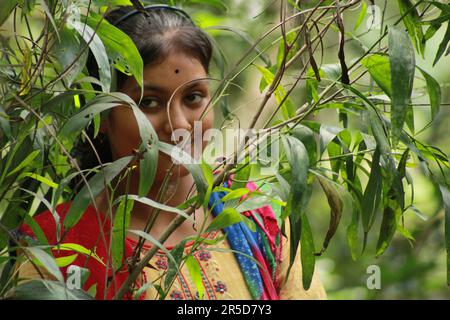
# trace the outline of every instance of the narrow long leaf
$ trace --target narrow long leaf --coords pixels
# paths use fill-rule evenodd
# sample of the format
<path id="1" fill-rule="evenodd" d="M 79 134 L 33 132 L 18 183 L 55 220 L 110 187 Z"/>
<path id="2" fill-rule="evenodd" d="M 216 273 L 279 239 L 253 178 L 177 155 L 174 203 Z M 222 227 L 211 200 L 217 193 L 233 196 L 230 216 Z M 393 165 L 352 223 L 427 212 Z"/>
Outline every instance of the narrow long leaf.
<path id="1" fill-rule="evenodd" d="M 441 102 L 441 89 L 439 83 L 429 74 L 425 71 L 423 69 L 419 68 L 426 81 L 427 88 L 428 94 L 430 100 L 431 114 L 431 119 L 434 120 L 439 111 Z"/>
<path id="2" fill-rule="evenodd" d="M 389 51 L 391 75 L 392 82 L 391 113 L 392 130 L 393 146 L 396 146 L 399 139 L 410 103 L 413 85 L 415 66 L 415 57 L 413 48 L 409 36 L 401 28 L 393 26 L 389 30 Z"/>
<path id="3" fill-rule="evenodd" d="M 313 234 L 306 214 L 302 214 L 301 231 L 301 251 L 302 273 L 302 278 L 303 287 L 306 291 L 310 288 L 314 272 L 315 264 L 315 249 L 314 245 Z"/>

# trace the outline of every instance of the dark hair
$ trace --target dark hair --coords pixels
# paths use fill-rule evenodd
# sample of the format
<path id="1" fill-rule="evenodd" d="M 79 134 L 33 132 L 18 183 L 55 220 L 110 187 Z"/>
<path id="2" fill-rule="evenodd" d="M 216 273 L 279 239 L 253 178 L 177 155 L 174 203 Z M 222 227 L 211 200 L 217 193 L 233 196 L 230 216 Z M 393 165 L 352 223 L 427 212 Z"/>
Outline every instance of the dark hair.
<path id="1" fill-rule="evenodd" d="M 176 51 L 183 52 L 197 59 L 208 73 L 212 53 L 212 44 L 207 34 L 193 23 L 190 19 L 176 10 L 172 11 L 170 7 L 148 9 L 146 14 L 139 12 L 124 19 L 120 19 L 135 9 L 131 6 L 124 6 L 107 13 L 105 19 L 127 34 L 135 44 L 142 58 L 145 65 L 161 62 L 170 53 Z M 89 141 L 80 138 L 70 153 L 76 158 L 82 170 L 94 168 L 100 164 Z M 86 129 L 86 133 L 96 149 L 102 163 L 112 162 L 112 157 L 109 141 L 106 135 L 100 132 L 94 140 L 94 127 L 91 123 Z M 91 53 L 87 63 L 88 72 L 94 77 L 98 77 L 98 67 Z M 119 90 L 129 76 L 117 71 L 117 89 Z M 82 186 L 81 179 L 73 179 L 71 186 L 77 191 Z"/>

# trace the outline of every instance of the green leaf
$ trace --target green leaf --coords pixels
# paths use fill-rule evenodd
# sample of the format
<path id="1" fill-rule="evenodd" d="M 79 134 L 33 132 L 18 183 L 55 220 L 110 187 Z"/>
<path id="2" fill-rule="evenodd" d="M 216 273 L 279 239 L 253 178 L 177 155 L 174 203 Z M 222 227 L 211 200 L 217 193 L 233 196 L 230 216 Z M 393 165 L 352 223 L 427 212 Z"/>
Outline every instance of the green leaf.
<path id="1" fill-rule="evenodd" d="M 397 145 L 400 134 L 402 130 L 408 108 L 411 102 L 411 97 L 413 85 L 415 66 L 415 61 L 414 50 L 407 34 L 400 27 L 392 26 L 389 30 L 389 51 L 392 86 L 392 95 L 391 99 L 392 103 L 391 110 L 391 116 L 393 143 L 394 147 Z"/>
<path id="2" fill-rule="evenodd" d="M 450 38 L 450 23 L 447 23 L 447 27 L 446 32 L 442 41 L 440 44 L 436 53 L 436 56 L 433 63 L 433 67 L 434 67 L 446 50 L 446 49 L 448 46 Z"/>
<path id="3" fill-rule="evenodd" d="M 303 213 L 301 221 L 301 254 L 302 272 L 302 276 L 303 287 L 306 291 L 310 288 L 314 272 L 315 264 L 315 251 L 312 231 L 306 214 Z"/>
<path id="4" fill-rule="evenodd" d="M 24 250 L 28 251 L 28 252 L 36 258 L 45 268 L 45 269 L 59 281 L 64 283 L 64 278 L 53 256 L 49 254 L 43 250 L 37 247 L 24 247 Z"/>
<path id="5" fill-rule="evenodd" d="M 40 4 L 44 11 L 48 19 L 50 20 L 51 24 L 53 27 L 58 39 L 60 39 L 60 37 L 58 29 L 54 20 L 54 18 L 45 0 L 39 0 Z"/>
<path id="6" fill-rule="evenodd" d="M 48 186 L 52 188 L 56 189 L 60 186 L 59 185 L 52 181 L 52 180 L 35 173 L 28 172 L 24 172 L 26 173 L 22 173 L 19 177 L 18 180 L 22 178 L 23 177 L 29 177 L 43 183 Z"/>
<path id="7" fill-rule="evenodd" d="M 8 177 L 12 175 L 17 172 L 26 167 L 41 153 L 40 150 L 36 150 L 31 153 L 14 169 L 7 174 L 6 177 Z"/>
<path id="8" fill-rule="evenodd" d="M 17 6 L 18 2 L 17 0 L 2 0 L 1 2 L 1 6 L 2 10 L 0 10 L 0 26 L 2 26 L 16 6 Z"/>
<path id="9" fill-rule="evenodd" d="M 385 55 L 379 54 L 373 54 L 368 56 L 361 60 L 361 64 L 367 69 L 374 80 L 381 89 L 391 98 L 392 91 L 390 67 L 389 57 Z"/>
<path id="10" fill-rule="evenodd" d="M 39 244 L 44 245 L 48 245 L 48 241 L 44 233 L 38 223 L 28 214 L 26 215 L 25 216 L 25 223 L 32 229 L 33 233 L 36 237 L 39 242 Z M 47 252 L 50 253 L 50 251 Z"/>
<path id="11" fill-rule="evenodd" d="M 23 283 L 14 288 L 12 298 L 20 300 L 92 300 L 93 298 L 87 293 L 80 289 L 69 289 L 63 284 L 59 282 L 39 279 L 40 280 L 34 280 Z"/>
<path id="12" fill-rule="evenodd" d="M 274 93 L 277 103 L 279 104 L 283 101 L 281 108 L 284 119 L 286 120 L 295 116 L 295 111 L 296 111 L 295 107 L 290 99 L 287 97 L 285 100 L 286 92 L 282 85 L 278 83 L 278 85 L 275 89 Z M 274 81 L 275 75 L 268 69 L 258 65 L 254 64 L 259 71 L 262 75 L 265 83 L 270 84 Z"/>
<path id="13" fill-rule="evenodd" d="M 422 22 L 420 17 L 417 11 L 417 6 L 412 4 L 410 0 L 398 0 L 398 4 L 400 9 L 400 14 L 405 15 L 403 18 L 403 22 L 408 32 L 409 36 L 412 40 L 417 51 L 421 53 L 423 58 L 425 51 L 425 42 L 423 41 L 424 37 L 422 27 Z"/>
<path id="14" fill-rule="evenodd" d="M 394 209 L 390 206 L 385 207 L 383 212 L 383 216 L 380 229 L 379 238 L 377 244 L 376 257 L 378 257 L 385 252 L 391 241 L 396 230 L 397 226 L 397 215 L 398 209 L 395 205 Z"/>
<path id="15" fill-rule="evenodd" d="M 306 149 L 302 142 L 295 138 L 290 136 L 283 136 L 282 140 L 288 161 L 291 168 L 291 176 L 290 193 L 286 209 L 286 214 L 290 212 L 295 215 L 300 214 L 300 206 L 302 202 L 302 196 L 305 191 L 307 184 L 307 178 L 309 166 L 309 161 Z M 281 220 L 284 220 L 288 215 L 284 215 Z"/>
<path id="16" fill-rule="evenodd" d="M 131 212 L 133 208 L 134 201 L 130 199 L 128 200 L 124 199 L 124 201 L 121 201 L 117 210 L 115 213 L 113 228 L 112 241 L 111 245 L 112 257 L 112 263 L 114 270 L 119 270 L 122 265 L 122 261 L 124 252 L 126 235 L 127 230 L 130 222 Z"/>
<path id="17" fill-rule="evenodd" d="M 303 143 L 307 151 L 310 165 L 316 164 L 317 160 L 317 145 L 316 140 L 314 136 L 314 132 L 309 128 L 305 126 L 301 125 L 297 125 L 293 130 L 291 130 L 292 135 Z"/>
<path id="18" fill-rule="evenodd" d="M 251 171 L 251 167 L 249 163 L 249 155 L 247 154 L 245 158 L 245 159 L 244 163 L 240 164 L 238 164 L 236 168 L 236 172 L 233 177 L 234 182 L 233 180 L 231 187 L 232 190 L 243 188 L 245 188 L 249 179 Z"/>
<path id="19" fill-rule="evenodd" d="M 102 260 L 95 252 L 95 251 L 90 250 L 81 245 L 74 243 L 63 243 L 61 244 L 56 246 L 51 249 L 54 250 L 73 251 L 79 253 L 80 253 L 86 256 L 94 259 L 98 262 L 104 266 L 106 266 L 104 262 Z"/>
<path id="20" fill-rule="evenodd" d="M 287 45 L 291 47 L 286 57 L 284 57 L 285 55 L 285 41 L 283 37 L 279 37 L 279 43 L 278 47 L 277 60 L 276 58 L 277 63 L 276 68 L 280 68 L 284 58 L 286 62 L 291 60 L 298 51 L 299 47 L 298 42 L 294 41 L 296 40 L 298 35 L 298 31 L 296 29 L 287 31 L 285 35 Z M 274 70 L 276 70 L 275 67 L 274 65 Z"/>
<path id="21" fill-rule="evenodd" d="M 106 186 L 105 183 L 108 184 L 130 163 L 134 156 L 128 156 L 119 159 L 108 165 L 88 181 L 88 185 L 83 186 L 80 192 L 76 195 L 64 220 L 64 229 L 67 230 L 74 226 L 80 219 L 93 199 L 101 193 Z"/>
<path id="22" fill-rule="evenodd" d="M 358 231 L 360 215 L 360 211 L 358 207 L 354 205 L 353 210 L 351 222 L 348 226 L 347 229 L 347 242 L 350 249 L 351 255 L 353 260 L 356 261 L 359 255 L 359 251 L 358 249 L 360 241 L 359 242 Z"/>
<path id="23" fill-rule="evenodd" d="M 208 210 L 208 203 L 211 195 L 212 189 L 214 183 L 213 178 L 213 173 L 211 168 L 205 161 L 203 157 L 201 159 L 201 166 L 202 172 L 207 184 L 207 190 L 205 195 L 204 200 L 202 205 L 206 213 Z"/>
<path id="24" fill-rule="evenodd" d="M 97 283 L 94 283 L 86 292 L 94 299 L 95 299 L 97 290 Z"/>
<path id="25" fill-rule="evenodd" d="M 11 132 L 11 128 L 9 120 L 9 116 L 6 113 L 3 107 L 0 104 L 0 128 L 6 136 L 8 139 L 12 139 Z"/>
<path id="26" fill-rule="evenodd" d="M 188 256 L 186 260 L 186 263 L 190 276 L 193 281 L 195 285 L 199 295 L 199 299 L 201 300 L 203 299 L 204 289 L 202 278 L 202 273 L 201 268 L 197 260 L 192 256 Z"/>
<path id="27" fill-rule="evenodd" d="M 381 201 L 382 183 L 382 179 L 380 163 L 380 152 L 378 147 L 373 154 L 372 163 L 371 167 L 369 180 L 366 187 L 361 204 L 362 220 L 365 235 L 365 239 L 374 221 Z"/>
<path id="28" fill-rule="evenodd" d="M 242 221 L 244 216 L 238 212 L 235 208 L 225 208 L 222 212 L 215 217 L 208 227 L 206 231 L 206 232 L 210 232 L 215 230 L 219 230 Z"/>
<path id="29" fill-rule="evenodd" d="M 220 199 L 222 200 L 220 201 L 224 202 L 235 199 L 239 199 L 250 192 L 250 190 L 246 188 L 239 188 L 241 189 L 237 189 L 233 190 Z"/>
<path id="30" fill-rule="evenodd" d="M 143 152 L 143 157 L 140 161 L 139 171 L 140 175 L 138 192 L 139 196 L 146 196 L 154 182 L 158 165 L 159 145 L 159 141 L 158 136 L 151 123 L 141 109 L 134 105 L 132 105 L 132 109 L 137 122 L 141 139 L 141 144 L 138 151 Z"/>
<path id="31" fill-rule="evenodd" d="M 175 213 L 181 216 L 194 223 L 195 222 L 192 217 L 188 215 L 182 210 L 178 208 L 169 206 L 155 201 L 149 198 L 145 197 L 140 197 L 136 195 L 132 195 L 130 194 L 128 195 L 124 195 L 120 196 L 116 199 L 114 203 L 116 203 L 120 201 L 126 197 L 130 200 L 136 201 L 158 209 L 164 211 Z"/>
<path id="32" fill-rule="evenodd" d="M 356 31 L 359 27 L 363 21 L 366 15 L 367 11 L 367 5 L 364 0 L 363 2 L 362 0 L 361 5 L 361 10 L 357 20 L 354 27 L 353 31 Z"/>
<path id="33" fill-rule="evenodd" d="M 350 86 L 345 85 L 345 88 L 352 92 L 361 99 L 361 100 L 367 108 L 368 118 L 369 119 L 373 135 L 377 143 L 377 146 L 380 150 L 381 155 L 386 165 L 388 177 L 387 177 L 386 181 L 389 185 L 392 180 L 392 176 L 390 173 L 396 171 L 395 162 L 391 153 L 391 147 L 388 139 L 386 134 L 387 130 L 384 125 L 384 123 L 376 108 L 371 101 L 366 98 L 363 94 L 356 89 Z M 366 142 L 366 143 L 370 140 L 367 140 Z"/>
<path id="34" fill-rule="evenodd" d="M 59 257 L 54 260 L 59 268 L 66 267 L 70 265 L 75 261 L 78 256 L 78 254 L 74 254 L 72 255 L 65 256 L 63 257 Z"/>
<path id="35" fill-rule="evenodd" d="M 447 284 L 450 285 L 450 193 L 449 189 L 445 186 L 439 184 L 439 188 L 442 196 L 445 212 L 445 220 L 444 218 L 445 224 L 445 242 L 447 261 Z"/>
<path id="36" fill-rule="evenodd" d="M 248 198 L 247 198 L 235 208 L 238 212 L 242 212 L 254 210 L 265 206 L 271 201 L 272 201 L 279 205 L 284 206 L 286 205 L 286 203 L 282 201 L 278 201 L 265 195 L 260 196 Z"/>
<path id="37" fill-rule="evenodd" d="M 431 119 L 434 120 L 439 111 L 440 107 L 441 99 L 441 89 L 439 83 L 429 74 L 425 71 L 423 69 L 419 68 L 426 81 L 427 88 L 428 94 L 430 100 L 431 114 Z"/>
<path id="38" fill-rule="evenodd" d="M 78 133 L 84 128 L 85 128 L 95 115 L 120 105 L 124 104 L 130 100 L 132 101 L 129 97 L 124 94 L 115 93 L 115 96 L 99 96 L 94 99 L 87 105 L 77 113 L 70 118 L 62 127 L 59 132 L 59 136 L 64 137 L 68 137 L 74 133 Z M 126 99 L 128 100 L 121 100 Z"/>
<path id="39" fill-rule="evenodd" d="M 302 142 L 291 136 L 282 136 L 282 140 L 287 159 L 291 169 L 291 176 L 290 191 L 286 207 L 281 216 L 282 222 L 288 216 L 291 227 L 290 230 L 290 262 L 287 274 L 289 274 L 291 268 L 295 260 L 295 256 L 301 239 L 303 230 L 306 227 L 302 225 L 303 217 L 305 216 L 304 211 L 310 198 L 312 189 L 307 183 L 307 178 L 309 166 L 309 158 L 305 147 Z M 304 271 L 307 273 L 303 273 L 303 277 L 307 277 L 308 272 Z M 302 284 L 306 287 L 307 281 Z"/>
<path id="40" fill-rule="evenodd" d="M 168 270 L 164 280 L 164 287 L 166 291 L 169 290 L 169 287 L 178 273 L 183 256 L 186 240 L 183 240 L 175 246 L 173 248 L 171 251 L 172 257 L 173 255 L 174 260 L 169 260 L 168 263 Z"/>
<path id="41" fill-rule="evenodd" d="M 143 87 L 143 62 L 140 54 L 134 43 L 128 35 L 119 29 L 112 25 L 100 15 L 90 12 L 87 18 L 87 23 L 91 28 L 96 29 L 98 35 L 102 41 L 106 49 L 107 54 L 112 61 L 114 66 L 120 71 L 126 74 L 132 74 L 141 88 Z"/>
<path id="42" fill-rule="evenodd" d="M 330 213 L 330 221 L 328 229 L 322 246 L 321 253 L 325 251 L 330 241 L 336 232 L 340 222 L 342 214 L 343 208 L 343 202 L 340 197 L 339 192 L 335 187 L 334 189 L 332 184 L 323 179 L 318 176 L 318 180 L 322 188 L 325 193 L 331 210 Z M 302 234 L 303 237 L 303 231 Z"/>
<path id="43" fill-rule="evenodd" d="M 320 127 L 320 154 L 322 154 L 330 143 L 340 132 L 344 130 L 343 128 L 332 126 L 327 125 L 323 123 Z"/>
<path id="44" fill-rule="evenodd" d="M 83 38 L 88 45 L 95 58 L 99 69 L 99 75 L 102 86 L 103 92 L 110 92 L 111 82 L 111 73 L 110 66 L 107 55 L 105 47 L 100 38 L 89 25 L 87 25 L 76 20 L 69 20 L 70 24 Z"/>

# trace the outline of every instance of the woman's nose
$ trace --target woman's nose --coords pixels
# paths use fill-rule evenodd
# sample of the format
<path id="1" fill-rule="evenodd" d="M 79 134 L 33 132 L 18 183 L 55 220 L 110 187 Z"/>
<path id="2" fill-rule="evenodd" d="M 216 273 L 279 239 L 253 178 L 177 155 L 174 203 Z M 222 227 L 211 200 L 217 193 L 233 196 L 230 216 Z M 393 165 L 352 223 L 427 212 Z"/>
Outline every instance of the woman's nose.
<path id="1" fill-rule="evenodd" d="M 164 126 L 166 133 L 170 136 L 174 130 L 179 129 L 184 129 L 190 131 L 192 128 L 192 126 L 187 115 L 183 104 L 178 101 L 172 101 L 170 105 L 167 108 L 167 120 Z"/>

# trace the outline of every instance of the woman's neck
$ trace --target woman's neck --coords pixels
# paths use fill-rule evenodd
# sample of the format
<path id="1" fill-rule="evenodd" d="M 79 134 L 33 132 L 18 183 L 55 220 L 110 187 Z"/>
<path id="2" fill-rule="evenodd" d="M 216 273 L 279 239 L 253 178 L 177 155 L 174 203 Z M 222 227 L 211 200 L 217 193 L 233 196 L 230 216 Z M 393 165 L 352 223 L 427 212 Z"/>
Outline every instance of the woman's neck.
<path id="1" fill-rule="evenodd" d="M 161 183 L 154 183 L 147 197 L 153 200 L 169 206 L 175 207 L 186 201 L 192 194 L 191 190 L 194 182 L 190 174 L 169 182 L 161 200 L 158 199 L 161 187 Z M 195 225 L 190 221 L 185 221 L 169 238 L 165 244 L 172 245 L 178 243 L 187 236 L 195 235 L 204 222 L 210 222 L 212 219 L 209 214 L 206 218 L 203 211 L 204 209 L 200 208 L 195 211 Z M 144 230 L 151 217 L 155 214 L 156 210 L 152 207 L 135 200 L 130 220 L 129 230 Z M 157 213 L 157 217 L 149 234 L 158 239 L 177 215 L 178 214 L 161 210 Z M 108 212 L 108 195 L 105 190 L 96 202 L 98 209 L 103 212 Z M 138 186 L 138 179 L 132 178 L 129 185 L 129 190 L 128 194 L 137 194 Z M 119 185 L 115 197 L 126 194 L 126 182 Z M 129 237 L 133 239 L 138 238 L 133 234 L 129 233 Z M 113 216 L 116 208 L 112 208 Z"/>

